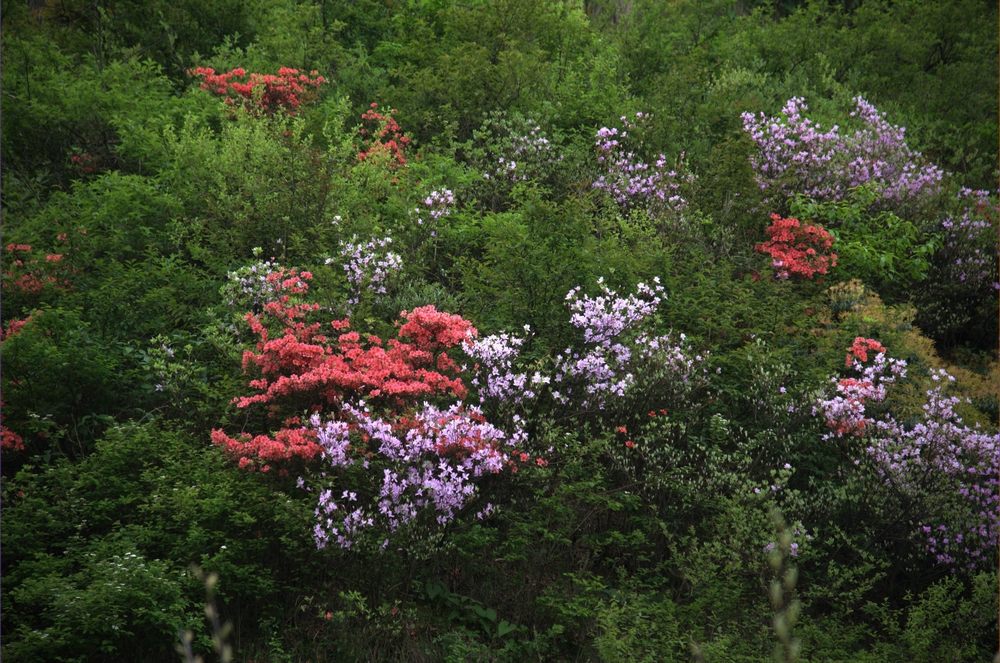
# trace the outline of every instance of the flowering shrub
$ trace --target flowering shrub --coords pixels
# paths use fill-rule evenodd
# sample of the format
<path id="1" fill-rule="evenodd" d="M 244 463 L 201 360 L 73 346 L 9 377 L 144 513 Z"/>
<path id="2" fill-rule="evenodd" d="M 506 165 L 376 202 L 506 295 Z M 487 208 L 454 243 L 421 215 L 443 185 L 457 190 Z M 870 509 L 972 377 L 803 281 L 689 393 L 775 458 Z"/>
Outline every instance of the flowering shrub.
<path id="1" fill-rule="evenodd" d="M 23 451 L 25 448 L 22 437 L 8 428 L 0 424 L 0 449 L 7 451 Z"/>
<path id="2" fill-rule="evenodd" d="M 857 337 L 850 346 L 846 358 L 847 368 L 853 368 L 860 376 L 856 378 L 850 377 L 836 380 L 836 396 L 820 401 L 814 411 L 821 414 L 831 432 L 827 437 L 860 436 L 870 430 L 872 422 L 867 413 L 867 404 L 883 402 L 887 396 L 886 386 L 906 376 L 906 362 L 888 357 L 883 345 L 875 339 Z M 868 352 L 877 352 L 869 363 Z"/>
<path id="3" fill-rule="evenodd" d="M 201 78 L 200 88 L 225 98 L 225 103 L 232 105 L 239 103 L 249 112 L 272 114 L 280 110 L 294 114 L 303 102 L 311 96 L 318 87 L 326 82 L 325 78 L 312 71 L 307 75 L 294 68 L 283 67 L 279 69 L 277 74 L 248 73 L 244 68 L 236 68 L 226 73 L 216 73 L 214 69 L 207 67 L 197 67 L 189 70 L 189 75 Z"/>
<path id="4" fill-rule="evenodd" d="M 829 268 L 837 265 L 837 254 L 832 252 L 833 237 L 819 225 L 804 225 L 796 218 L 783 218 L 776 214 L 771 214 L 772 223 L 767 229 L 768 241 L 757 244 L 755 248 L 759 252 L 770 255 L 777 279 L 785 279 L 794 276 L 810 279 L 816 274 L 825 275 Z"/>
<path id="5" fill-rule="evenodd" d="M 498 182 L 505 181 L 510 183 L 521 182 L 544 175 L 554 165 L 562 160 L 562 156 L 557 153 L 554 145 L 539 124 L 530 119 L 517 116 L 511 117 L 496 114 L 486 122 L 485 129 L 479 132 L 481 137 L 494 143 L 483 167 L 482 177 L 488 181 Z"/>
<path id="6" fill-rule="evenodd" d="M 344 473 L 356 467 L 363 478 L 338 494 L 329 488 L 319 491 L 314 538 L 320 549 L 332 542 L 344 548 L 351 548 L 365 529 L 390 534 L 418 519 L 425 512 L 431 514 L 436 525 L 443 526 L 453 519 L 477 494 L 475 479 L 485 475 L 496 474 L 513 465 L 511 455 L 523 438 L 508 435 L 486 421 L 478 409 L 455 404 L 445 410 L 426 403 L 412 415 L 400 419 L 380 417 L 367 408 L 347 405 L 343 408 L 344 419 L 324 422 L 317 415 L 313 419 L 328 467 Z"/>
<path id="7" fill-rule="evenodd" d="M 919 499 L 926 495 L 919 533 L 924 537 L 928 550 L 940 564 L 972 567 L 993 563 L 988 558 L 996 548 L 1000 531 L 1000 436 L 966 426 L 955 410 L 960 400 L 944 395 L 944 385 L 955 380 L 945 370 L 932 371 L 932 378 L 937 384 L 928 390 L 921 421 L 906 425 L 888 416 L 880 420 L 867 451 L 882 475 L 898 489 Z"/>
<path id="8" fill-rule="evenodd" d="M 32 297 L 37 296 L 50 288 L 63 289 L 70 285 L 67 278 L 69 270 L 62 253 L 39 253 L 29 244 L 10 243 L 5 246 L 7 267 L 3 272 L 3 286 L 5 293 Z"/>
<path id="9" fill-rule="evenodd" d="M 887 350 L 878 340 L 861 337 L 856 337 L 848 350 L 845 360 L 845 367 L 850 368 L 855 361 L 863 364 L 868 361 L 868 352 L 879 353 L 883 353 Z"/>
<path id="10" fill-rule="evenodd" d="M 243 361 L 244 371 L 254 366 L 261 375 L 249 383 L 256 393 L 233 399 L 239 409 L 258 404 L 267 406 L 273 417 L 286 413 L 285 426 L 272 437 L 264 435 L 231 437 L 219 429 L 212 432 L 212 440 L 240 460 L 241 467 L 269 471 L 272 463 L 294 459 L 313 460 L 321 450 L 313 435 L 295 419 L 300 413 L 336 409 L 347 399 L 364 398 L 399 408 L 418 399 L 446 395 L 461 398 L 467 393 L 457 365 L 445 352 L 476 332 L 465 319 L 425 306 L 401 314 L 403 321 L 396 338 L 385 343 L 373 334 L 363 340 L 346 319 L 329 322 L 334 338 L 323 333 L 320 322 L 309 322 L 305 319 L 318 311 L 319 305 L 303 301 L 312 274 L 295 270 L 281 270 L 267 275 L 267 282 L 274 287 L 275 297 L 264 305 L 262 313 L 247 313 L 246 319 L 257 338 L 256 351 L 245 351 Z"/>
<path id="11" fill-rule="evenodd" d="M 82 151 L 77 151 L 70 155 L 70 162 L 75 170 L 76 170 L 82 175 L 89 175 L 97 172 L 99 165 L 99 160 L 95 155 L 89 152 L 80 150 Z"/>
<path id="12" fill-rule="evenodd" d="M 26 318 L 17 318 L 7 321 L 5 328 L 0 328 L 0 341 L 7 339 L 17 334 L 27 324 L 31 321 L 32 315 L 29 314 Z"/>
<path id="13" fill-rule="evenodd" d="M 358 154 L 358 161 L 369 160 L 378 155 L 387 155 L 389 167 L 394 168 L 407 164 L 406 149 L 410 144 L 411 140 L 403 131 L 394 117 L 395 110 L 390 108 L 385 112 L 379 112 L 377 103 L 372 103 L 369 109 L 361 117 L 363 124 L 359 131 L 360 135 L 369 142 Z"/>
<path id="14" fill-rule="evenodd" d="M 551 379 L 536 371 L 532 377 L 515 367 L 516 362 L 526 339 L 507 333 L 502 333 L 475 339 L 466 339 L 462 346 L 467 355 L 475 360 L 476 364 L 473 368 L 474 376 L 470 384 L 477 389 L 480 403 L 492 402 L 498 404 L 518 404 L 535 399 L 539 394 L 534 390 L 540 386 L 549 383 Z M 526 325 L 525 332 L 531 331 Z"/>
<path id="15" fill-rule="evenodd" d="M 563 157 L 555 140 L 536 119 L 513 112 L 498 111 L 489 113 L 473 134 L 473 140 L 464 146 L 463 155 L 470 168 L 481 174 L 482 179 L 471 186 L 475 194 L 469 198 L 495 211 L 505 209 L 514 203 L 511 195 L 516 185 L 527 182 L 550 186 L 556 184 L 559 171 L 558 167 L 563 161 Z"/>
<path id="16" fill-rule="evenodd" d="M 955 409 L 960 400 L 944 395 L 944 385 L 956 380 L 944 370 L 932 371 L 931 378 L 936 385 L 927 390 L 922 418 L 916 421 L 899 421 L 888 411 L 875 416 L 866 410 L 870 404 L 885 401 L 887 394 L 886 386 L 906 376 L 906 362 L 886 357 L 884 346 L 873 339 L 857 337 L 850 348 L 848 360 L 860 377 L 836 380 L 836 396 L 819 402 L 815 411 L 823 415 L 831 432 L 826 439 L 848 436 L 865 437 L 865 454 L 874 462 L 877 473 L 894 489 L 908 496 L 919 510 L 919 532 L 929 551 L 940 564 L 965 564 L 971 568 L 983 563 L 996 546 L 1000 523 L 1000 435 L 965 426 Z M 868 352 L 879 352 L 869 363 Z"/>
<path id="17" fill-rule="evenodd" d="M 630 369 L 633 351 L 626 334 L 655 313 L 664 291 L 657 278 L 651 287 L 641 282 L 636 288 L 636 293 L 623 298 L 604 284 L 603 279 L 598 279 L 602 294 L 595 297 L 581 295 L 580 287 L 572 288 L 565 297 L 572 315 L 569 323 L 583 331 L 585 350 L 581 353 L 567 347 L 557 359 L 553 383 L 560 389 L 552 393 L 556 401 L 565 404 L 578 395 L 584 406 L 603 407 L 609 396 L 623 397 L 635 381 L 635 375 Z M 584 394 L 575 393 L 582 389 Z"/>
<path id="18" fill-rule="evenodd" d="M 455 197 L 452 191 L 448 189 L 432 190 L 425 199 L 421 201 L 422 207 L 416 208 L 417 218 L 417 225 L 425 225 L 425 215 L 429 217 L 427 224 L 432 225 L 451 214 L 455 203 Z M 436 236 L 436 230 L 432 227 L 430 233 L 432 237 Z"/>
<path id="19" fill-rule="evenodd" d="M 802 98 L 797 97 L 787 100 L 780 117 L 769 117 L 763 114 L 743 113 L 743 128 L 757 146 L 758 152 L 750 158 L 761 190 L 769 191 L 783 200 L 799 193 L 818 200 L 842 200 L 853 187 L 870 184 L 878 191 L 884 203 L 890 206 L 907 202 L 921 202 L 938 194 L 944 172 L 905 143 L 905 128 L 891 125 L 874 106 L 859 96 L 854 99 L 855 109 L 850 116 L 861 120 L 862 126 L 852 134 L 842 134 L 837 124 L 823 132 L 820 125 L 805 116 L 808 107 Z"/>
<path id="20" fill-rule="evenodd" d="M 623 127 L 602 127 L 597 131 L 595 145 L 599 162 L 605 171 L 592 185 L 595 189 L 606 192 L 624 209 L 646 206 L 676 213 L 687 207 L 687 202 L 680 194 L 682 184 L 690 179 L 676 170 L 668 168 L 666 158 L 661 152 L 652 165 L 643 161 L 630 146 L 634 141 L 635 130 L 649 117 L 647 113 L 637 112 L 633 121 L 625 116 L 620 118 Z"/>
<path id="21" fill-rule="evenodd" d="M 943 277 L 960 290 L 971 293 L 984 293 L 997 288 L 996 237 L 996 231 L 990 219 L 997 219 L 997 206 L 990 201 L 988 191 L 964 189 L 959 192 L 959 199 L 964 203 L 960 214 L 946 218 L 940 223 L 944 234 L 944 240 L 937 258 L 943 267 Z"/>
<path id="22" fill-rule="evenodd" d="M 255 262 L 228 273 L 227 282 L 222 288 L 222 294 L 227 305 L 238 310 L 260 311 L 267 302 L 272 301 L 280 294 L 281 287 L 280 279 L 270 279 L 271 275 L 279 273 L 281 266 L 272 261 L 259 260 Z M 260 252 L 255 250 L 255 255 Z"/>
<path id="23" fill-rule="evenodd" d="M 340 257 L 344 260 L 343 267 L 352 290 L 348 303 L 352 305 L 359 304 L 363 292 L 370 291 L 376 294 L 386 294 L 390 277 L 402 270 L 402 257 L 386 249 L 392 244 L 392 237 L 386 237 L 379 239 L 374 238 L 364 243 L 358 242 L 356 236 L 349 242 L 341 242 Z M 328 258 L 325 264 L 332 264 L 336 259 Z"/>

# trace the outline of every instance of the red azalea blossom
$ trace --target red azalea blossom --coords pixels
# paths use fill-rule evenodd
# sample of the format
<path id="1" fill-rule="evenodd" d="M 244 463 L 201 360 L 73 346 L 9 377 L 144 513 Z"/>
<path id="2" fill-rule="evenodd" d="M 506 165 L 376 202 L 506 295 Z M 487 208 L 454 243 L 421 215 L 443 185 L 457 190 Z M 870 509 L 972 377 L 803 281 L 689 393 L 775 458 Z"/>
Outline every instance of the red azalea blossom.
<path id="1" fill-rule="evenodd" d="M 378 103 L 372 103 L 369 110 L 360 117 L 365 124 L 359 130 L 360 135 L 369 141 L 367 147 L 358 152 L 357 157 L 359 161 L 365 161 L 376 155 L 385 154 L 389 156 L 389 163 L 392 168 L 406 165 L 407 161 L 405 151 L 411 140 L 403 131 L 393 116 L 395 112 L 392 108 L 383 113 L 378 112 Z"/>
<path id="2" fill-rule="evenodd" d="M 232 437 L 220 430 L 212 431 L 212 441 L 227 450 L 246 469 L 254 469 L 260 461 L 278 463 L 299 459 L 307 462 L 317 457 L 321 450 L 312 432 L 294 421 L 303 410 L 317 412 L 359 395 L 396 407 L 408 406 L 427 398 L 442 395 L 464 398 L 467 389 L 461 378 L 461 369 L 445 352 L 478 332 L 463 317 L 439 311 L 431 305 L 401 312 L 402 321 L 397 337 L 386 342 L 371 334 L 365 337 L 350 328 L 350 320 L 330 320 L 335 336 L 322 335 L 320 322 L 306 322 L 306 317 L 319 311 L 319 305 L 299 300 L 308 290 L 311 273 L 282 269 L 266 277 L 275 286 L 276 299 L 266 304 L 262 314 L 247 313 L 246 320 L 259 339 L 254 350 L 247 350 L 243 357 L 243 370 L 259 374 L 248 383 L 255 393 L 233 399 L 238 409 L 262 404 L 276 414 L 285 411 L 286 426 L 272 435 L 242 435 Z M 477 449 L 475 440 L 465 440 L 460 453 L 469 453 Z"/>
<path id="3" fill-rule="evenodd" d="M 846 356 L 845 363 L 845 367 L 850 367 L 855 359 L 863 363 L 868 361 L 868 352 L 883 353 L 887 350 L 880 342 L 874 339 L 860 337 L 856 337 L 852 343 Z"/>
<path id="4" fill-rule="evenodd" d="M 756 251 L 772 256 L 772 265 L 775 269 L 777 278 L 783 279 L 792 276 L 810 279 L 817 274 L 826 274 L 830 268 L 837 265 L 837 254 L 832 252 L 833 238 L 825 229 L 818 225 L 804 225 L 796 218 L 781 218 L 778 214 L 771 214 L 772 223 L 767 229 L 768 241 L 756 244 Z"/>
<path id="5" fill-rule="evenodd" d="M 7 451 L 23 451 L 25 448 L 22 437 L 4 426 L 0 426 L 0 449 Z"/>
<path id="6" fill-rule="evenodd" d="M 296 69 L 285 67 L 279 69 L 277 75 L 256 73 L 248 73 L 244 68 L 236 68 L 226 73 L 216 73 L 214 69 L 206 67 L 197 67 L 188 71 L 190 75 L 202 78 L 200 88 L 226 98 L 226 103 L 232 105 L 238 100 L 242 102 L 243 107 L 250 112 L 272 114 L 280 109 L 294 115 L 305 99 L 310 98 L 319 86 L 325 83 L 326 79 L 313 70 L 308 76 Z"/>

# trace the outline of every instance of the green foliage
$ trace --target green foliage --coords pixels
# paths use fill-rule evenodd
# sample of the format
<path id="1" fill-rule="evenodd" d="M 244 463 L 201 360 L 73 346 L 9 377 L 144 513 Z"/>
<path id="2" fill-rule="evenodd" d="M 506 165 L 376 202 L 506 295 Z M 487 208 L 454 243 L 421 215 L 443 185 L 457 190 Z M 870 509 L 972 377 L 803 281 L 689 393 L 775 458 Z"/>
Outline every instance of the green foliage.
<path id="1" fill-rule="evenodd" d="M 4 653 L 25 660 L 89 660 L 96 656 L 133 657 L 142 652 L 168 660 L 181 625 L 205 633 L 201 617 L 204 588 L 187 576 L 188 564 L 195 563 L 220 575 L 219 596 L 225 616 L 238 624 L 244 620 L 254 626 L 265 614 L 283 608 L 291 563 L 307 563 L 305 537 L 310 507 L 224 465 L 220 456 L 201 441 L 150 424 L 111 428 L 92 453 L 78 463 L 30 464 L 4 483 L 5 515 L 3 538 L 5 557 L 4 631 L 21 635 L 6 639 Z"/>
<path id="2" fill-rule="evenodd" d="M 30 451 L 40 453 L 65 453 L 80 457 L 89 449 L 91 439 L 107 425 L 109 417 L 120 413 L 122 386 L 116 380 L 122 362 L 117 352 L 108 352 L 108 346 L 93 332 L 78 310 L 55 308 L 35 311 L 29 323 L 17 334 L 3 342 L 3 370 L 4 424 L 24 436 Z"/>
<path id="3" fill-rule="evenodd" d="M 931 260 L 941 241 L 939 237 L 888 211 L 877 212 L 871 209 L 877 197 L 873 192 L 861 189 L 845 202 L 819 204 L 800 197 L 791 203 L 791 213 L 805 220 L 818 222 L 832 233 L 836 241 L 834 249 L 838 256 L 838 272 L 861 280 L 889 302 L 910 299 L 915 291 L 928 277 L 931 269 Z"/>

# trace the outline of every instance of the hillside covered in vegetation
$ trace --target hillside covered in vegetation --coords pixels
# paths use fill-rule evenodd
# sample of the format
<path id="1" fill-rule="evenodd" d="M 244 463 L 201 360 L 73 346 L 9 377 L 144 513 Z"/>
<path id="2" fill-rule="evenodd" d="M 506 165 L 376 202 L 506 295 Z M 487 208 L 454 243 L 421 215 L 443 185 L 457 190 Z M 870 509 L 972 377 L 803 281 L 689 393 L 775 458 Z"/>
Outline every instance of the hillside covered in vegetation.
<path id="1" fill-rule="evenodd" d="M 6 661 L 810 661 L 990 661 L 996 651 L 1000 469 L 997 277 L 998 6 L 989 0 L 4 0 L 2 6 L 2 654 Z"/>

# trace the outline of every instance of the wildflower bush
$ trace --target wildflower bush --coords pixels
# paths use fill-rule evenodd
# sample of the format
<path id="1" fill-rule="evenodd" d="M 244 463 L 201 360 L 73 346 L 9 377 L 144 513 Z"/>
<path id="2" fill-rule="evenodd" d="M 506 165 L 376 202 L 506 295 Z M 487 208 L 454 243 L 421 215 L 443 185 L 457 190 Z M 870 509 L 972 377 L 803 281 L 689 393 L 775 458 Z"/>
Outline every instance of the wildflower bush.
<path id="1" fill-rule="evenodd" d="M 776 214 L 771 214 L 772 223 L 766 230 L 769 240 L 755 245 L 757 251 L 771 256 L 776 278 L 785 279 L 794 276 L 806 279 L 810 279 L 816 275 L 824 275 L 837 264 L 837 254 L 832 252 L 833 238 L 825 229 L 817 225 L 804 225 L 796 218 L 783 218 Z"/>

